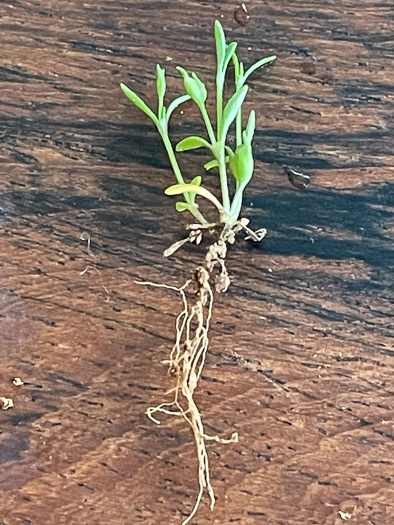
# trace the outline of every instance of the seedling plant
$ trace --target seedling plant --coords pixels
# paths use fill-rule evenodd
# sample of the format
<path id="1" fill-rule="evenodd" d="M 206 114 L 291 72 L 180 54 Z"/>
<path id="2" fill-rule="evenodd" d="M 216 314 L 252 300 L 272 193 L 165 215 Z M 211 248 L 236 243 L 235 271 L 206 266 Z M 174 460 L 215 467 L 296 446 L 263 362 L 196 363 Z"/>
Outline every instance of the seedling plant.
<path id="1" fill-rule="evenodd" d="M 254 164 L 252 145 L 256 123 L 255 111 L 251 110 L 244 122 L 243 107 L 248 91 L 247 80 L 254 71 L 273 62 L 276 56 L 262 58 L 247 69 L 236 54 L 237 42 L 227 44 L 224 31 L 220 22 L 216 20 L 214 28 L 217 64 L 216 75 L 216 115 L 213 123 L 206 106 L 208 94 L 205 84 L 195 72 L 191 73 L 181 67 L 176 67 L 183 79 L 185 93 L 166 105 L 166 72 L 160 65 L 156 65 L 158 102 L 156 112 L 125 84 L 121 84 L 121 89 L 128 99 L 145 113 L 154 123 L 161 137 L 177 182 L 164 190 L 167 195 L 181 197 L 176 204 L 176 211 L 191 213 L 192 221 L 187 227 L 189 233 L 187 237 L 176 242 L 163 253 L 168 257 L 188 241 L 199 244 L 205 235 L 209 235 L 212 240 L 207 248 L 202 265 L 195 269 L 193 275 L 183 286 L 174 289 L 180 294 L 183 308 L 175 320 L 175 341 L 168 360 L 169 373 L 174 377 L 174 386 L 170 391 L 172 400 L 147 409 L 147 415 L 154 422 L 160 425 L 159 413 L 181 417 L 192 427 L 197 448 L 199 489 L 194 507 L 182 525 L 189 523 L 197 511 L 205 490 L 209 497 L 212 510 L 215 503 L 214 491 L 211 483 L 206 441 L 211 440 L 221 443 L 238 442 L 238 435 L 234 432 L 229 440 L 205 434 L 202 418 L 193 396 L 204 366 L 209 342 L 209 333 L 215 293 L 225 292 L 231 283 L 225 264 L 228 244 L 233 244 L 237 233 L 244 231 L 247 239 L 258 242 L 267 234 L 264 228 L 254 231 L 249 228 L 249 220 L 240 216 L 245 188 L 253 178 Z M 190 99 L 197 105 L 205 127 L 206 136 L 189 136 L 178 142 L 174 148 L 169 136 L 169 119 L 179 106 Z M 220 195 L 216 196 L 203 182 L 201 174 L 190 178 L 184 176 L 177 159 L 177 153 L 206 147 L 212 159 L 203 166 L 206 172 L 217 171 L 220 183 Z M 227 70 L 231 64 L 234 70 L 234 93 L 228 100 L 224 101 L 224 92 Z M 201 198 L 209 202 L 208 212 L 214 211 L 217 216 L 209 221 L 198 205 Z M 235 140 L 232 148 L 229 139 L 235 127 Z M 175 288 L 165 284 L 165 288 Z"/>

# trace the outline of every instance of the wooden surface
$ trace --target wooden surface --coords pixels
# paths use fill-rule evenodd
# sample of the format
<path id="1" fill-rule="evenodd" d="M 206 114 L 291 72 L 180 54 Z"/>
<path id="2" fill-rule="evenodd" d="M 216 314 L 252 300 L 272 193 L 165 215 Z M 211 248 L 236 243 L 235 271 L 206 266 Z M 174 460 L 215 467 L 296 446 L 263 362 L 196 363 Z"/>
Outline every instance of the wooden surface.
<path id="1" fill-rule="evenodd" d="M 213 514 L 204 502 L 193 524 L 338 525 L 348 512 L 356 525 L 391 525 L 393 518 L 394 411 L 393 285 L 394 127 L 393 0 L 270 0 L 249 2 L 250 24 L 243 28 L 235 23 L 233 13 L 238 4 L 232 1 L 132 1 L 21 0 L 0 3 L 1 270 L 0 279 L 0 396 L 13 397 L 15 408 L 0 412 L 1 525 L 89 525 L 180 524 L 192 507 L 197 490 L 195 451 L 191 431 L 180 421 L 170 420 L 157 427 L 145 417 L 146 408 L 161 401 L 172 383 L 161 361 L 168 356 L 179 299 L 174 293 L 136 286 L 133 281 L 141 279 L 180 285 L 202 257 L 203 249 L 190 246 L 168 261 L 161 252 L 183 234 L 183 227 L 163 189 L 173 180 L 162 146 L 151 123 L 124 99 L 117 85 L 122 80 L 154 102 L 154 65 L 159 61 L 167 67 L 171 94 L 182 92 L 175 65 L 180 64 L 200 73 L 212 89 L 214 65 L 212 25 L 220 17 L 229 36 L 239 42 L 240 54 L 246 63 L 275 52 L 279 59 L 273 67 L 254 74 L 247 106 L 258 110 L 256 177 L 247 192 L 245 212 L 255 227 L 265 226 L 270 232 L 260 247 L 238 241 L 227 260 L 234 286 L 216 302 L 210 353 L 197 398 L 209 431 L 228 437 L 234 430 L 240 433 L 239 445 L 209 444 L 212 478 L 218 499 Z M 196 110 L 188 103 L 172 124 L 174 140 L 201 129 Z M 292 188 L 282 170 L 285 163 L 311 176 L 311 186 L 305 193 Z M 194 177 L 201 155 L 183 155 L 184 171 Z M 16 376 L 26 382 L 22 387 L 11 385 Z"/>

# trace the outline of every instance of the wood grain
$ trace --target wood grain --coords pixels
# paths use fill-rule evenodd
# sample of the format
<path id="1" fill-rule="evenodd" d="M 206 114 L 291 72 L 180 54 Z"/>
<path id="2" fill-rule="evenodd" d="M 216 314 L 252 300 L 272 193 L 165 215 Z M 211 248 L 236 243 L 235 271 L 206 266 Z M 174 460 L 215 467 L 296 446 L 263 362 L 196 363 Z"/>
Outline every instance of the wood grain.
<path id="1" fill-rule="evenodd" d="M 393 505 L 394 422 L 393 418 L 394 326 L 393 319 L 394 95 L 393 0 L 249 1 L 250 24 L 242 28 L 233 20 L 237 2 L 100 0 L 94 2 L 18 0 L 0 4 L 1 81 L 0 120 L 1 152 L 0 396 L 13 397 L 15 408 L 0 413 L 1 525 L 180 524 L 191 510 L 197 490 L 196 461 L 192 435 L 181 421 L 168 420 L 158 428 L 144 416 L 147 406 L 160 402 L 172 383 L 161 361 L 169 355 L 179 298 L 170 292 L 136 286 L 135 279 L 181 284 L 202 257 L 202 248 L 188 247 L 171 260 L 162 259 L 162 251 L 183 234 L 183 227 L 163 189 L 173 180 L 165 154 L 153 126 L 123 98 L 117 84 L 123 80 L 154 104 L 154 67 L 158 61 L 166 66 L 171 94 L 182 92 L 175 65 L 180 64 L 199 73 L 212 89 L 214 78 L 212 24 L 219 17 L 247 63 L 275 52 L 277 64 L 253 76 L 247 106 L 257 108 L 256 175 L 246 195 L 245 213 L 256 227 L 266 226 L 270 233 L 259 247 L 240 241 L 230 252 L 228 264 L 234 285 L 217 300 L 209 358 L 197 397 L 209 431 L 228 437 L 235 430 L 242 436 L 238 445 L 209 445 L 213 483 L 219 500 L 213 513 L 203 504 L 194 524 L 340 525 L 340 512 L 349 512 L 357 525 L 391 525 Z M 173 140 L 202 129 L 195 108 L 188 103 L 173 119 Z M 287 164 L 311 176 L 311 186 L 303 193 L 290 186 L 282 166 Z M 180 162 L 192 177 L 203 157 L 186 153 Z M 21 377 L 25 384 L 15 388 L 12 378 Z"/>

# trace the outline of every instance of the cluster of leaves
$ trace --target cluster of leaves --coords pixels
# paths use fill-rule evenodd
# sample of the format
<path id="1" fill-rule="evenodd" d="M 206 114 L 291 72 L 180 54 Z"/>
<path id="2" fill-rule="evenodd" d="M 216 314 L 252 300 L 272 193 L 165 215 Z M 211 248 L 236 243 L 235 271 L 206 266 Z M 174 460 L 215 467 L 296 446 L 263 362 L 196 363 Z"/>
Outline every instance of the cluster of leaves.
<path id="1" fill-rule="evenodd" d="M 190 73 L 181 67 L 176 67 L 182 76 L 186 94 L 175 99 L 167 107 L 165 103 L 166 83 L 165 70 L 158 65 L 156 66 L 158 99 L 157 114 L 134 92 L 123 83 L 121 89 L 128 99 L 150 117 L 155 124 L 161 136 L 178 183 L 164 190 L 167 195 L 183 195 L 185 200 L 177 203 L 175 208 L 180 212 L 187 210 L 203 225 L 207 222 L 199 210 L 195 196 L 202 196 L 212 202 L 219 212 L 221 222 L 233 223 L 238 219 L 242 204 L 243 192 L 253 176 L 254 164 L 252 145 L 256 119 L 254 109 L 248 116 L 246 127 L 243 129 L 242 107 L 248 91 L 247 79 L 255 70 L 274 61 L 276 57 L 270 56 L 259 60 L 245 71 L 244 65 L 236 55 L 237 42 L 227 44 L 224 31 L 220 21 L 215 21 L 215 37 L 217 61 L 216 84 L 216 122 L 214 127 L 206 107 L 207 95 L 206 86 L 196 73 Z M 175 152 L 193 150 L 202 147 L 207 148 L 213 157 L 204 167 L 207 171 L 217 167 L 219 172 L 221 192 L 221 199 L 216 198 L 203 184 L 201 176 L 194 177 L 190 182 L 186 182 L 179 166 Z M 169 138 L 168 129 L 169 120 L 174 110 L 181 104 L 190 99 L 194 101 L 200 110 L 208 137 L 194 136 L 186 137 L 176 145 L 175 151 Z M 234 67 L 235 91 L 228 101 L 224 104 L 223 95 L 227 69 L 232 61 Z M 227 137 L 232 123 L 235 123 L 236 140 L 234 150 L 227 143 Z M 230 197 L 228 170 L 235 179 L 235 193 Z"/>

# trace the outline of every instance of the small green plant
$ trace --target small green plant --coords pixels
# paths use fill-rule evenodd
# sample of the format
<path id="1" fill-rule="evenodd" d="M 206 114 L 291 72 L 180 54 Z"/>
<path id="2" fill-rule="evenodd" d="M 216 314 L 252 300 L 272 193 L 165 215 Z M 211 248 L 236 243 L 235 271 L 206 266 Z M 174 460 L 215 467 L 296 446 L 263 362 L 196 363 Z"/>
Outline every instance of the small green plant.
<path id="1" fill-rule="evenodd" d="M 276 57 L 272 56 L 261 59 L 246 70 L 236 54 L 237 42 L 226 44 L 225 34 L 221 22 L 215 21 L 215 36 L 217 61 L 216 82 L 216 126 L 213 125 L 206 106 L 207 90 L 203 81 L 194 73 L 190 73 L 181 67 L 176 67 L 182 76 L 186 93 L 172 101 L 168 106 L 165 105 L 166 83 L 165 71 L 160 65 L 156 65 L 158 102 L 156 114 L 133 90 L 121 83 L 121 89 L 128 99 L 149 116 L 156 126 L 165 146 L 177 183 L 164 190 L 167 195 L 184 195 L 184 201 L 177 202 L 176 208 L 178 212 L 189 211 L 201 225 L 206 226 L 208 222 L 200 211 L 195 196 L 200 196 L 209 200 L 216 208 L 219 214 L 219 222 L 231 227 L 237 222 L 241 209 L 244 190 L 252 178 L 254 167 L 252 147 L 256 119 L 254 110 L 250 111 L 245 128 L 243 128 L 242 107 L 248 92 L 247 80 L 254 71 L 274 61 Z M 214 158 L 204 166 L 207 171 L 214 168 L 218 169 L 220 179 L 221 197 L 217 198 L 204 186 L 200 175 L 187 182 L 177 160 L 176 153 L 201 148 L 207 148 Z M 179 105 L 191 98 L 198 107 L 205 125 L 207 137 L 189 136 L 180 141 L 174 149 L 169 137 L 169 121 L 172 114 Z M 235 79 L 235 92 L 225 104 L 223 95 L 227 69 L 232 61 Z M 235 121 L 235 149 L 233 150 L 228 143 L 229 130 Z M 228 171 L 235 179 L 235 191 L 231 198 Z"/>
<path id="2" fill-rule="evenodd" d="M 248 238 L 258 242 L 267 234 L 264 228 L 254 232 L 248 226 L 248 219 L 240 218 L 244 190 L 253 177 L 254 163 L 252 144 L 256 122 L 255 111 L 250 111 L 244 128 L 242 108 L 248 91 L 247 81 L 250 75 L 259 68 L 273 62 L 276 57 L 272 56 L 261 59 L 246 70 L 236 54 L 237 42 L 227 43 L 222 25 L 216 20 L 214 29 L 215 35 L 217 63 L 216 78 L 216 118 L 213 124 L 206 105 L 208 94 L 204 82 L 194 73 L 190 73 L 181 67 L 176 67 L 182 77 L 186 94 L 179 96 L 167 106 L 165 101 L 166 87 L 165 71 L 160 65 L 156 66 L 158 103 L 155 113 L 137 94 L 123 83 L 121 89 L 128 99 L 150 117 L 156 126 L 165 146 L 177 183 L 168 187 L 165 191 L 166 195 L 183 196 L 175 205 L 178 212 L 188 211 L 197 222 L 188 226 L 190 232 L 187 238 L 177 242 L 164 252 L 165 257 L 171 255 L 186 242 L 200 243 L 204 233 L 212 234 L 215 240 L 207 249 L 203 265 L 196 268 L 191 279 L 178 288 L 164 284 L 145 282 L 140 284 L 159 286 L 178 291 L 183 307 L 176 319 L 176 336 L 168 362 L 169 372 L 175 379 L 175 386 L 168 392 L 173 394 L 173 400 L 147 409 L 147 415 L 155 424 L 160 424 L 157 413 L 182 417 L 192 428 L 196 444 L 199 467 L 198 476 L 200 489 L 194 506 L 182 524 L 185 525 L 194 517 L 205 491 L 209 494 L 212 509 L 215 501 L 213 488 L 211 484 L 206 441 L 211 440 L 221 443 L 229 443 L 238 441 L 238 433 L 233 433 L 230 439 L 207 435 L 194 396 L 205 362 L 209 341 L 208 337 L 214 301 L 214 292 L 225 292 L 230 284 L 225 262 L 228 244 L 234 243 L 236 234 L 244 230 Z M 174 148 L 169 137 L 169 120 L 175 109 L 190 98 L 198 106 L 206 131 L 206 136 L 189 136 L 180 141 Z M 203 183 L 201 175 L 194 176 L 190 181 L 185 178 L 177 160 L 177 153 L 204 147 L 210 152 L 212 159 L 204 165 L 206 172 L 217 168 L 220 181 L 220 197 L 215 196 Z M 217 221 L 208 221 L 200 209 L 197 200 L 204 197 L 217 211 Z M 234 94 L 224 102 L 224 89 L 228 67 L 232 63 L 234 70 Z M 231 127 L 235 127 L 235 146 L 231 149 L 228 138 Z M 212 273 L 216 271 L 213 290 L 211 284 Z"/>

